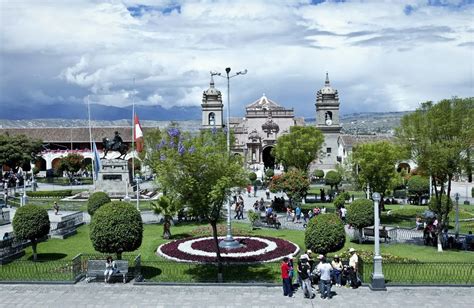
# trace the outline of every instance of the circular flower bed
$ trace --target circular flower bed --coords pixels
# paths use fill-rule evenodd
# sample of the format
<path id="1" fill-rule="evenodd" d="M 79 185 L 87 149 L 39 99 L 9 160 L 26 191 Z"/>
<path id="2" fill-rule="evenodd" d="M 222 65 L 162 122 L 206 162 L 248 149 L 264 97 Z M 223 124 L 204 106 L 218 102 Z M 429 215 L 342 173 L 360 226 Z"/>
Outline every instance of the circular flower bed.
<path id="1" fill-rule="evenodd" d="M 230 250 L 220 249 L 222 260 L 223 262 L 240 263 L 251 263 L 270 262 L 282 259 L 290 254 L 297 254 L 300 248 L 294 243 L 282 239 L 267 237 L 244 237 L 238 236 L 234 238 L 242 243 L 242 247 Z M 213 263 L 217 261 L 215 250 L 215 244 L 212 237 L 199 237 L 201 238 L 182 239 L 170 242 L 162 245 L 158 247 L 157 253 L 165 258 L 181 262 Z M 219 237 L 220 241 L 225 237 Z"/>

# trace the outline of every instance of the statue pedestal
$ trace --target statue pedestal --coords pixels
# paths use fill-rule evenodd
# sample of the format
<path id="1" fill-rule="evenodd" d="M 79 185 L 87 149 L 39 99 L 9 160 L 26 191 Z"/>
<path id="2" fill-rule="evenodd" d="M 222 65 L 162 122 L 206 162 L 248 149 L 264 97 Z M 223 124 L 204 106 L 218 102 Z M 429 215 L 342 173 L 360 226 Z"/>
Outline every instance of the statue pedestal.
<path id="1" fill-rule="evenodd" d="M 129 177 L 128 163 L 126 160 L 116 159 L 101 159 L 101 168 L 98 173 L 98 177 L 96 181 L 96 190 L 105 192 L 112 198 L 118 198 L 125 197 L 127 189 L 128 189 L 129 194 L 132 193 L 132 188 L 130 184 Z"/>

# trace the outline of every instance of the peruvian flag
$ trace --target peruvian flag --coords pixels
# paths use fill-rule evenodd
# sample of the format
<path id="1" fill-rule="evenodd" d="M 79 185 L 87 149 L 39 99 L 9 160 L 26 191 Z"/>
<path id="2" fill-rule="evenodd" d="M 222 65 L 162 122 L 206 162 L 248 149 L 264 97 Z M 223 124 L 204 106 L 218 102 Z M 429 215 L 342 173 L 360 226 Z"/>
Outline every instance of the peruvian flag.
<path id="1" fill-rule="evenodd" d="M 143 131 L 142 130 L 137 114 L 135 114 L 134 119 L 134 132 L 133 130 L 134 139 L 136 150 L 137 152 L 141 152 L 143 151 L 144 143 Z"/>

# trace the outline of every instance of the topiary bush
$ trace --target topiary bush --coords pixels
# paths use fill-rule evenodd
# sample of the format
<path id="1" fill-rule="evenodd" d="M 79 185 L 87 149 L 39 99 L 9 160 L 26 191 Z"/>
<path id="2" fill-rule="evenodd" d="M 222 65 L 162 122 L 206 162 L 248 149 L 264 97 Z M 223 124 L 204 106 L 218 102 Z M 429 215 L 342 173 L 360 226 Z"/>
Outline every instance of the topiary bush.
<path id="1" fill-rule="evenodd" d="M 336 171 L 330 170 L 332 171 L 328 171 L 326 175 L 325 180 L 326 185 L 330 185 L 331 189 L 332 189 L 334 186 L 336 190 L 338 190 L 338 186 L 342 180 L 342 176 Z"/>
<path id="2" fill-rule="evenodd" d="M 95 250 L 104 253 L 115 253 L 119 260 L 122 256 L 122 252 L 133 251 L 137 249 L 141 246 L 143 235 L 143 223 L 139 211 L 132 205 L 124 202 L 117 201 L 104 204 L 93 214 L 90 226 L 90 239 Z"/>
<path id="3" fill-rule="evenodd" d="M 313 176 L 319 179 L 324 178 L 324 171 L 319 169 L 317 169 L 313 172 Z"/>
<path id="4" fill-rule="evenodd" d="M 50 223 L 48 214 L 46 209 L 32 205 L 26 205 L 18 208 L 16 212 L 12 222 L 13 228 L 14 233 L 17 239 L 24 240 L 30 240 L 32 244 L 33 256 L 33 260 L 36 261 L 37 259 L 37 244 L 39 240 L 48 235 L 50 228 Z"/>
<path id="5" fill-rule="evenodd" d="M 359 242 L 362 243 L 362 228 L 370 226 L 374 224 L 374 210 L 372 201 L 368 199 L 357 199 L 348 207 L 347 214 L 347 223 L 359 230 Z"/>
<path id="6" fill-rule="evenodd" d="M 111 202 L 111 200 L 109 196 L 104 192 L 94 192 L 89 198 L 87 206 L 88 213 L 92 216 L 93 216 L 96 211 L 102 206 L 107 203 Z"/>
<path id="7" fill-rule="evenodd" d="M 343 206 L 344 206 L 346 200 L 345 199 L 345 195 L 341 194 L 339 195 L 334 199 L 333 203 L 336 208 L 339 209 Z"/>
<path id="8" fill-rule="evenodd" d="M 254 182 L 257 178 L 257 176 L 255 172 L 250 172 L 248 178 L 249 176 L 249 180 L 252 182 Z"/>
<path id="9" fill-rule="evenodd" d="M 272 178 L 274 175 L 274 170 L 272 169 L 267 169 L 265 172 L 265 176 L 268 178 Z"/>
<path id="10" fill-rule="evenodd" d="M 329 214 L 319 215 L 309 221 L 305 233 L 305 242 L 306 248 L 311 250 L 320 254 L 326 254 L 330 252 L 334 252 L 339 250 L 344 246 L 346 237 L 345 234 L 344 226 L 341 220 L 336 214 L 331 213 Z"/>

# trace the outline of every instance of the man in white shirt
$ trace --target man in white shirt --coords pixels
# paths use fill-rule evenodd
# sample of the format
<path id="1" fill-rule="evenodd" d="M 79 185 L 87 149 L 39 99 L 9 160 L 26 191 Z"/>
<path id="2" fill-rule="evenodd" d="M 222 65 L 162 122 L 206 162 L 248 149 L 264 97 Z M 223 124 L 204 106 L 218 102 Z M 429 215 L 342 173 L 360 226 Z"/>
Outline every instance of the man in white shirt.
<path id="1" fill-rule="evenodd" d="M 358 259 L 358 254 L 357 256 L 356 251 L 354 248 L 350 248 L 348 252 L 352 255 L 351 256 L 349 260 L 349 266 L 350 284 L 353 289 L 356 289 L 358 286 L 357 279 Z"/>
<path id="2" fill-rule="evenodd" d="M 347 210 L 343 205 L 340 210 L 340 213 L 341 219 L 345 225 L 346 222 L 346 218 Z"/>
<path id="3" fill-rule="evenodd" d="M 332 296 L 331 291 L 331 273 L 333 269 L 331 265 L 328 263 L 323 255 L 319 255 L 318 259 L 322 260 L 321 261 L 317 266 L 317 272 L 319 273 L 320 277 L 320 281 L 319 286 L 322 300 L 326 298 L 331 299 Z"/>

